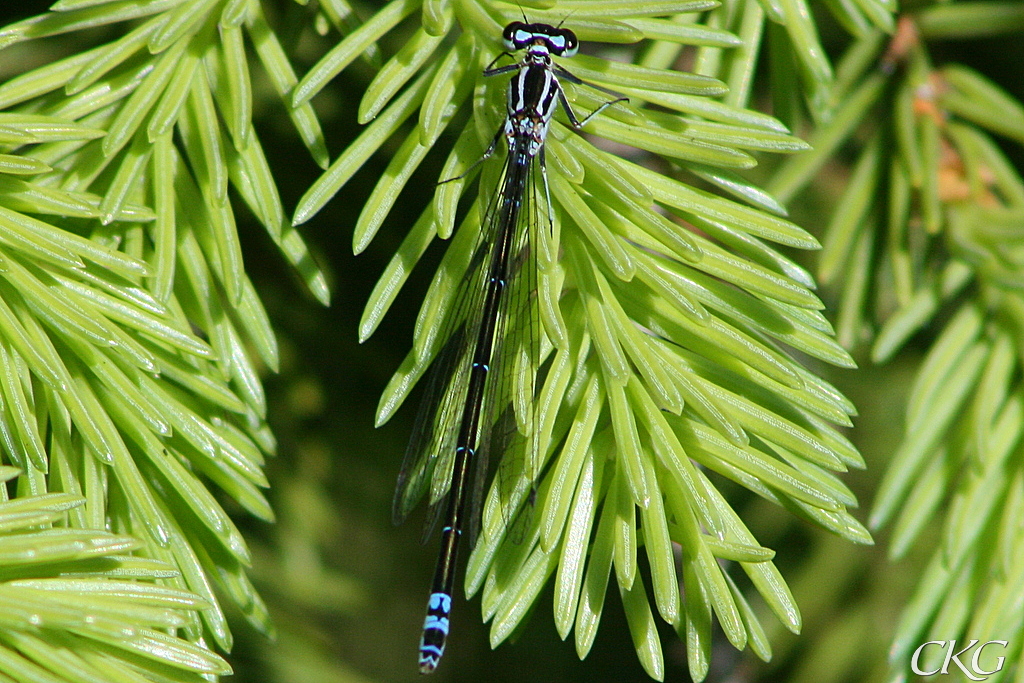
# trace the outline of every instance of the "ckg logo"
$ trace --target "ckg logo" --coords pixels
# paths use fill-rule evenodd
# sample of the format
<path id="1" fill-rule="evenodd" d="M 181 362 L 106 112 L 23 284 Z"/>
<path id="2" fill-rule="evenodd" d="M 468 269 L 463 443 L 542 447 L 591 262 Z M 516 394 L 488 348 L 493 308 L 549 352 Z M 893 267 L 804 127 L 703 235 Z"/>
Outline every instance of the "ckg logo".
<path id="1" fill-rule="evenodd" d="M 989 641 L 977 647 L 970 657 L 969 666 L 965 664 L 960 658 L 978 645 L 979 641 L 971 639 L 967 646 L 957 651 L 957 641 L 929 641 L 924 643 L 915 650 L 911 660 L 911 668 L 914 673 L 920 676 L 928 676 L 949 674 L 951 663 L 959 668 L 966 677 L 973 681 L 984 681 L 991 675 L 1001 670 L 1005 660 L 1004 656 L 997 657 L 992 670 L 982 669 L 980 661 L 983 649 L 991 645 L 997 645 L 1005 649 L 1009 641 L 1001 640 Z M 930 646 L 938 646 L 941 650 L 946 649 L 944 661 L 940 667 L 932 671 L 925 671 L 921 669 L 920 659 L 925 649 Z"/>

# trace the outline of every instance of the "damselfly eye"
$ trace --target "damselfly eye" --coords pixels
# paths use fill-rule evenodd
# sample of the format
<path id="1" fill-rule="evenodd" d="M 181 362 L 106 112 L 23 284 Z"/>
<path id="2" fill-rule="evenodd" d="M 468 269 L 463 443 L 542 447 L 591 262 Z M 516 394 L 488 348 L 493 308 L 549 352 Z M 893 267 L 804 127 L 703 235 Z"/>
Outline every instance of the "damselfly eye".
<path id="1" fill-rule="evenodd" d="M 530 31 L 528 25 L 517 21 L 507 25 L 503 31 L 502 35 L 504 47 L 510 51 L 517 51 L 523 48 L 533 36 L 532 31 Z"/>
<path id="2" fill-rule="evenodd" d="M 578 51 L 579 45 L 578 40 L 574 33 L 568 29 L 554 29 L 549 37 L 549 43 L 551 46 L 551 50 L 556 56 L 573 57 Z"/>

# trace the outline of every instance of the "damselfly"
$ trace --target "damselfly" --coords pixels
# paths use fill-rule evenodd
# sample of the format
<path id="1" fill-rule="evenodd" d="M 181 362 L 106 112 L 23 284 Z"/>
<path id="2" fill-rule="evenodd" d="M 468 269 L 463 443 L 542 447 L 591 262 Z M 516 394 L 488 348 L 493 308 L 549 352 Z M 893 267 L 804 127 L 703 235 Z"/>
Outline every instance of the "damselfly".
<path id="1" fill-rule="evenodd" d="M 535 159 L 540 167 L 549 228 L 553 219 L 543 148 L 558 101 L 576 130 L 605 108 L 626 98 L 606 102 L 582 120 L 575 117 L 558 78 L 581 85 L 582 81 L 552 61 L 552 57 L 571 57 L 579 50 L 575 33 L 559 26 L 517 21 L 509 24 L 503 31 L 504 51 L 482 72 L 487 76 L 514 73 L 507 90 L 507 117 L 482 158 L 491 156 L 504 136 L 508 149 L 504 167 L 482 221 L 481 241 L 457 295 L 453 326 L 433 365 L 427 391 L 397 484 L 393 512 L 396 523 L 401 522 L 437 478 L 436 472 L 452 471 L 446 497 L 436 499 L 428 516 L 428 529 L 447 502 L 441 549 L 432 585 L 419 652 L 419 668 L 422 674 L 434 671 L 444 651 L 449 625 L 457 552 L 461 535 L 467 528 L 473 541 L 488 449 L 500 456 L 504 446 L 495 446 L 495 422 L 501 422 L 508 396 L 496 388 L 512 381 L 498 376 L 517 372 L 516 363 L 500 362 L 511 337 L 532 346 L 539 331 L 532 330 L 526 320 L 531 316 L 510 302 L 529 301 L 535 255 L 530 252 L 530 233 L 537 230 L 541 216 L 537 209 Z M 503 56 L 526 50 L 521 62 L 494 67 Z M 476 466 L 474 501 L 467 520 L 467 500 L 470 496 L 470 470 Z M 524 380 L 533 387 L 533 376 Z"/>

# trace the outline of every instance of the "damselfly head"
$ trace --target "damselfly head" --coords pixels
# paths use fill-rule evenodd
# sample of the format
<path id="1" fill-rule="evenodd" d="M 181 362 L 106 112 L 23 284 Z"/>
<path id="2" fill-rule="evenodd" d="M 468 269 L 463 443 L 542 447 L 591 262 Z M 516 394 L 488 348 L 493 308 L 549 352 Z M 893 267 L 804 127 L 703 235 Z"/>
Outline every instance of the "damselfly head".
<path id="1" fill-rule="evenodd" d="M 505 48 L 510 51 L 516 51 L 528 49 L 532 52 L 537 51 L 546 52 L 559 57 L 572 57 L 577 53 L 579 45 L 576 35 L 569 29 L 560 28 L 541 23 L 527 23 L 516 21 L 507 25 L 503 32 L 503 40 Z"/>

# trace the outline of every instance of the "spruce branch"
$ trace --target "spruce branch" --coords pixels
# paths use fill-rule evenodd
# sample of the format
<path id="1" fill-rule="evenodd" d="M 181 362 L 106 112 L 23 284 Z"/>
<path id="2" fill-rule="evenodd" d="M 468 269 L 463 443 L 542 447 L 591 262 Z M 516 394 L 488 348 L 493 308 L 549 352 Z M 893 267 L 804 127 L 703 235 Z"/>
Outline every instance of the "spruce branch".
<path id="1" fill-rule="evenodd" d="M 280 97 L 295 85 L 293 71 L 258 2 L 230 0 L 62 0 L 48 13 L 0 28 L 0 47 L 11 52 L 24 41 L 115 24 L 121 37 L 11 78 L 0 86 L 0 445 L 5 459 L 19 469 L 11 490 L 12 530 L 33 529 L 7 539 L 12 555 L 0 563 L 9 597 L 43 621 L 28 628 L 13 617 L 0 634 L 8 649 L 4 672 L 18 680 L 38 680 L 36 664 L 67 680 L 192 680 L 231 672 L 210 646 L 229 651 L 233 641 L 221 601 L 233 601 L 257 630 L 270 630 L 266 608 L 245 573 L 252 560 L 245 541 L 213 492 L 214 487 L 255 517 L 270 521 L 274 515 L 263 493 L 265 456 L 274 452 L 260 372 L 278 367 L 277 340 L 243 265 L 229 188 L 234 188 L 317 298 L 328 301 L 326 283 L 297 232 L 286 222 L 275 181 L 251 121 L 254 95 L 251 71 L 258 63 Z M 326 147 L 311 107 L 288 107 L 288 112 L 315 161 L 326 162 Z M 40 559 L 24 567 L 17 551 Z"/>
<path id="2" fill-rule="evenodd" d="M 137 537 L 67 523 L 88 514 L 86 498 L 68 492 L 46 491 L 46 477 L 38 470 L 26 471 L 2 465 L 0 475 L 4 483 L 16 479 L 20 489 L 33 488 L 0 503 L 0 601 L 0 660 L 8 680 L 86 680 L 131 681 L 163 680 L 200 681 L 205 676 L 225 675 L 232 671 L 225 661 L 202 645 L 167 633 L 198 628 L 197 612 L 213 606 L 198 594 L 169 583 L 180 574 L 176 565 L 145 556 L 146 542 Z"/>
<path id="3" fill-rule="evenodd" d="M 766 18 L 759 3 L 591 3 L 581 0 L 549 9 L 526 9 L 529 21 L 570 21 L 582 40 L 628 45 L 648 39 L 631 64 L 582 55 L 565 64 L 579 77 L 630 97 L 630 105 L 610 108 L 588 125 L 587 132 L 638 149 L 642 164 L 607 152 L 557 123 L 548 138 L 551 190 L 557 210 L 554 234 L 538 236 L 537 332 L 543 334 L 541 358 L 524 360 L 538 374 L 538 421 L 533 423 L 515 389 L 508 390 L 522 429 L 537 430 L 542 461 L 524 464 L 523 484 L 508 491 L 492 485 L 484 506 L 481 536 L 467 564 L 466 593 L 479 593 L 494 647 L 518 628 L 553 574 L 556 582 L 555 621 L 563 637 L 575 627 L 577 651 L 582 658 L 592 647 L 612 569 L 623 600 L 638 656 L 651 677 L 662 678 L 664 666 L 653 614 L 673 625 L 686 641 L 692 677 L 701 681 L 709 669 L 712 613 L 733 645 L 771 658 L 763 628 L 727 565 L 736 562 L 780 621 L 793 631 L 800 629 L 799 611 L 774 563 L 718 489 L 722 476 L 857 543 L 871 543 L 871 536 L 846 509 L 857 501 L 833 473 L 864 465 L 854 446 L 832 425 L 848 426 L 855 409 L 836 389 L 801 366 L 788 352 L 794 348 L 829 363 L 852 368 L 853 360 L 833 339 L 810 275 L 771 245 L 818 249 L 817 240 L 786 218 L 780 202 L 742 176 L 764 151 L 793 152 L 807 149 L 778 119 L 744 108 Z M 340 193 L 365 162 L 386 144 L 396 150 L 355 224 L 353 246 L 357 254 L 368 246 L 412 176 L 462 109 L 472 112 L 437 178 L 458 179 L 440 185 L 374 288 L 360 324 L 361 341 L 373 333 L 435 235 L 452 241 L 423 302 L 411 351 L 380 398 L 378 425 L 390 419 L 437 356 L 459 308 L 453 299 L 471 261 L 483 205 L 471 181 L 478 160 L 504 117 L 504 85 L 481 78 L 483 67 L 502 50 L 497 39 L 504 24 L 522 17 L 520 8 L 499 3 L 394 1 L 353 30 L 298 81 L 291 104 L 304 105 L 345 68 L 418 10 L 421 23 L 367 86 L 357 112 L 364 129 L 301 198 L 292 221 L 305 223 Z M 799 88 L 827 119 L 826 93 L 834 80 L 802 1 L 767 4 L 804 65 Z M 538 488 L 531 522 L 523 534 L 507 534 L 507 511 L 524 505 L 533 480 Z M 451 462 L 441 455 L 426 489 L 432 504 L 445 495 Z M 604 100 L 582 86 L 571 90 L 577 107 L 592 111 Z M 685 46 L 696 46 L 693 71 L 668 71 Z M 884 27 L 892 24 L 885 2 L 860 2 Z M 651 566 L 649 581 L 636 571 L 641 547 Z M 470 208 L 461 226 L 455 226 L 460 201 Z"/>
<path id="4" fill-rule="evenodd" d="M 837 335 L 846 348 L 870 342 L 872 360 L 881 364 L 894 358 L 911 338 L 932 327 L 938 331 L 914 380 L 907 403 L 903 439 L 896 449 L 876 496 L 870 520 L 873 528 L 893 524 L 890 557 L 902 558 L 938 520 L 942 526 L 940 543 L 897 627 L 889 657 L 894 675 L 906 675 L 912 652 L 929 637 L 1009 640 L 1007 662 L 1019 657 L 1024 617 L 1007 599 L 1021 570 L 1019 516 L 1021 413 L 1022 266 L 1019 244 L 1024 220 L 1024 181 L 993 138 L 1024 144 L 1024 106 L 976 71 L 956 63 L 934 65 L 930 49 L 934 41 L 1018 32 L 1024 13 L 1019 4 L 1002 2 L 942 3 L 924 2 L 901 15 L 896 33 L 888 39 L 878 32 L 863 35 L 847 51 L 838 68 L 844 76 L 832 99 L 843 102 L 832 121 L 816 129 L 810 138 L 816 152 L 787 161 L 769 188 L 786 201 L 809 182 L 812 175 L 846 140 L 859 139 L 858 158 L 826 231 L 818 273 L 820 281 L 840 288 Z"/>

